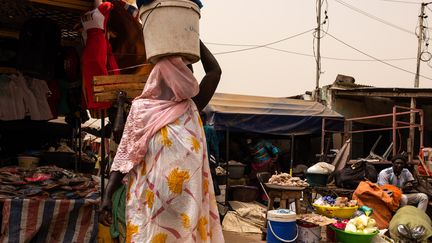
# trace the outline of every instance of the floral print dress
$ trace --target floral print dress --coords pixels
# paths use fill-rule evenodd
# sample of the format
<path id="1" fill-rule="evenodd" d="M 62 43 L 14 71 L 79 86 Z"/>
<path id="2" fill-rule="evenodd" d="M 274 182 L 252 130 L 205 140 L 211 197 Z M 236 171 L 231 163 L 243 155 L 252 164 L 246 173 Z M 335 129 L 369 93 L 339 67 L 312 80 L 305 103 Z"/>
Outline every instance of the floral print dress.
<path id="1" fill-rule="evenodd" d="M 153 243 L 176 242 L 224 242 L 209 168 L 206 142 L 202 124 L 195 104 L 190 109 L 175 121 L 163 127 L 149 140 L 148 149 L 143 161 L 135 166 L 128 174 L 128 186 L 126 198 L 126 213 L 127 235 L 126 242 L 148 242 Z"/>

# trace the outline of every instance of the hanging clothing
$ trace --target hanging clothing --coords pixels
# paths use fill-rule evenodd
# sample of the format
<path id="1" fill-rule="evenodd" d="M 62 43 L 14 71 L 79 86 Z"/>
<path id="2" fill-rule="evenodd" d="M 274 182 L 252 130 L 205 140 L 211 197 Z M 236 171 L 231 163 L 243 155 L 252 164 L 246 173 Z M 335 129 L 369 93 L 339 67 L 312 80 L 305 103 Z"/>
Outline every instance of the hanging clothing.
<path id="1" fill-rule="evenodd" d="M 111 170 L 127 173 L 128 186 L 126 196 L 126 242 L 224 242 L 207 157 L 207 148 L 204 131 L 197 108 L 190 98 L 194 97 L 199 91 L 198 83 L 191 72 L 180 57 L 168 57 L 159 61 L 152 70 L 142 94 L 134 100 L 125 126 L 125 130 L 114 160 Z"/>
<path id="2" fill-rule="evenodd" d="M 207 145 L 208 159 L 210 162 L 210 155 L 213 155 L 217 164 L 219 163 L 219 141 L 216 130 L 215 130 L 214 126 L 206 124 L 205 126 L 204 124 L 204 133 L 205 131 Z"/>
<path id="3" fill-rule="evenodd" d="M 48 120 L 53 118 L 47 98 L 51 92 L 44 80 L 42 80 L 25 77 L 20 73 L 8 76 L 6 75 L 0 75 L 0 120 L 19 120 L 28 117 L 33 120 Z"/>
<path id="4" fill-rule="evenodd" d="M 22 91 L 12 79 L 10 79 L 8 75 L 0 75 L 0 120 L 15 120 L 22 119 L 26 116 L 26 112 L 23 101 L 24 97 Z"/>
<path id="5" fill-rule="evenodd" d="M 35 97 L 37 106 L 39 111 L 37 115 L 30 117 L 34 120 L 49 120 L 53 118 L 53 115 L 47 99 L 50 96 L 51 92 L 47 84 L 44 80 L 34 79 L 29 79 L 28 82 L 29 89 L 31 90 Z"/>
<path id="6" fill-rule="evenodd" d="M 95 76 L 104 75 L 108 75 L 108 70 L 114 70 L 111 74 L 119 74 L 118 67 L 112 52 L 106 33 L 106 27 L 109 14 L 113 7 L 112 3 L 108 2 L 104 2 L 96 8 L 83 15 L 81 19 L 84 29 L 83 34 L 83 38 L 85 42 L 85 46 L 82 57 L 83 88 L 84 90 L 86 99 L 83 100 L 83 105 L 89 109 L 105 109 L 111 106 L 111 102 L 95 102 L 92 86 L 93 78 Z"/>

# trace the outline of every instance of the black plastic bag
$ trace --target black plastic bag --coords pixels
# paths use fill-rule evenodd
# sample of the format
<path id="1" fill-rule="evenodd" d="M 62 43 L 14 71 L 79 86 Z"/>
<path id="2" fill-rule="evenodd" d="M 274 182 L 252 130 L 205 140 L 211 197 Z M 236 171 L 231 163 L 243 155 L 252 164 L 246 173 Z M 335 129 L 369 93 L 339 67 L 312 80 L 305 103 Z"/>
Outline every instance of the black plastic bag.
<path id="1" fill-rule="evenodd" d="M 347 166 L 339 171 L 335 172 L 335 180 L 336 186 L 343 188 L 350 189 L 356 189 L 360 182 L 366 180 L 373 182 L 377 182 L 377 176 L 378 174 L 374 166 L 370 164 L 363 160 L 360 160 L 354 164 Z"/>

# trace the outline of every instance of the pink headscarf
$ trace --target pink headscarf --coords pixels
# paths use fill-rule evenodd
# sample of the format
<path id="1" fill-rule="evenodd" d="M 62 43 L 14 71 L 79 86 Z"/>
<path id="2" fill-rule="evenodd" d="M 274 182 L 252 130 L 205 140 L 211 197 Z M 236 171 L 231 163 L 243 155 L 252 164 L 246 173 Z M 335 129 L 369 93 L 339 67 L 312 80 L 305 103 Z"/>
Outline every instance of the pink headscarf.
<path id="1" fill-rule="evenodd" d="M 161 60 L 155 65 L 148 78 L 142 94 L 134 100 L 126 122 L 124 132 L 110 171 L 119 171 L 123 173 L 129 172 L 134 166 L 142 161 L 147 151 L 149 139 L 157 132 L 166 125 L 173 122 L 185 113 L 193 104 L 191 98 L 198 94 L 199 90 L 198 83 L 193 74 L 180 57 L 166 57 Z"/>

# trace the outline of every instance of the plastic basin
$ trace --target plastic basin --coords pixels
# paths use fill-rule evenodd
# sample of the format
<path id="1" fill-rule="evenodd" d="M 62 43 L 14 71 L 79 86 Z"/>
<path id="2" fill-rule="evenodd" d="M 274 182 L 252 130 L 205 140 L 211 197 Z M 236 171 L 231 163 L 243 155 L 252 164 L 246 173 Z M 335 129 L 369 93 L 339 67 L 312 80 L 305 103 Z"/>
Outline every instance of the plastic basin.
<path id="1" fill-rule="evenodd" d="M 357 243 L 368 243 L 372 242 L 372 238 L 380 232 L 378 231 L 369 234 L 363 233 L 359 233 L 347 232 L 336 228 L 332 226 L 329 227 L 335 232 L 337 242 L 348 243 L 354 242 Z"/>
<path id="2" fill-rule="evenodd" d="M 246 165 L 240 164 L 235 164 L 231 165 L 228 165 L 229 178 L 234 179 L 238 179 L 243 178 Z"/>
<path id="3" fill-rule="evenodd" d="M 318 214 L 326 216 L 332 218 L 349 219 L 354 213 L 358 208 L 358 206 L 350 207 L 339 207 L 327 206 L 323 206 L 315 204 L 313 204 L 313 205 L 315 209 Z"/>
<path id="4" fill-rule="evenodd" d="M 326 186 L 327 184 L 328 179 L 329 175 L 327 174 L 310 173 L 306 173 L 305 176 L 310 186 Z"/>

